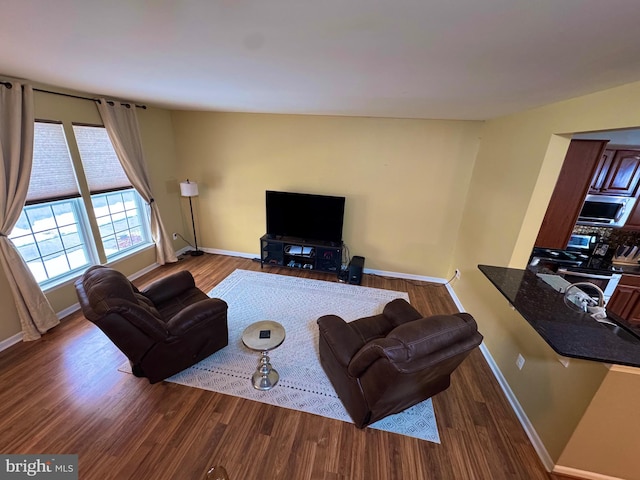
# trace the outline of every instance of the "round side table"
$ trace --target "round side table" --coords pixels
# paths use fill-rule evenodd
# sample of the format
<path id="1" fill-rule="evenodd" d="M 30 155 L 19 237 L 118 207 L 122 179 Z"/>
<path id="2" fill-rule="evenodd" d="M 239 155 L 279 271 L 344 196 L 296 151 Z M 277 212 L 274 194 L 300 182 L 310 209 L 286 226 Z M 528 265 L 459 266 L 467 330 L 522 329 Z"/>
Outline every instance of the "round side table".
<path id="1" fill-rule="evenodd" d="M 275 386 L 279 379 L 279 373 L 270 365 L 269 351 L 275 349 L 283 343 L 285 339 L 285 330 L 283 326 L 275 321 L 266 320 L 254 323 L 250 325 L 243 331 L 242 338 L 242 342 L 247 348 L 261 352 L 261 355 L 256 372 L 252 375 L 252 384 L 255 389 L 264 391 L 269 390 Z"/>

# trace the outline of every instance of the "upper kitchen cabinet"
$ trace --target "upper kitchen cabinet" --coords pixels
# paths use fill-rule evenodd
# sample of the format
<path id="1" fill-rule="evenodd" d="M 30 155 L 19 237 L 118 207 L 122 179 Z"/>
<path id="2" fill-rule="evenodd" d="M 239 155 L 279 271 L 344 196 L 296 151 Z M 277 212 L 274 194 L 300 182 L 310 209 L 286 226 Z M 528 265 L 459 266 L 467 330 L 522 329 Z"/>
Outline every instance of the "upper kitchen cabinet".
<path id="1" fill-rule="evenodd" d="M 591 184 L 589 192 L 591 194 L 613 195 L 626 196 L 635 196 L 637 192 L 640 181 L 640 152 L 632 150 L 614 150 L 609 147 L 603 154 L 598 165 Z"/>
<path id="2" fill-rule="evenodd" d="M 598 164 L 589 189 L 589 194 L 600 194 L 605 182 L 606 177 L 609 172 L 615 151 L 610 149 L 606 149 L 602 155 Z"/>
<path id="3" fill-rule="evenodd" d="M 594 176 L 608 144 L 608 140 L 572 140 L 567 153 L 535 243 L 536 247 L 564 249 L 567 245 L 585 198 L 593 182 Z"/>

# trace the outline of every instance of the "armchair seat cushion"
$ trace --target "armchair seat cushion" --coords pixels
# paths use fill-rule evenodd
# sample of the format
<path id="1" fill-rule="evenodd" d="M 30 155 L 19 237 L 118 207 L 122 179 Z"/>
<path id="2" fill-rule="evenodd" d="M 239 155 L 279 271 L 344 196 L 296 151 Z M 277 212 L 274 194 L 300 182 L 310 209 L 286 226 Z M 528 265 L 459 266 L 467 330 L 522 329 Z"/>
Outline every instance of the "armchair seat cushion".
<path id="1" fill-rule="evenodd" d="M 128 358 L 136 375 L 147 377 L 151 383 L 156 383 L 200 361 L 228 344 L 227 315 L 227 304 L 220 299 L 212 299 L 196 287 L 193 277 L 188 271 L 180 271 L 158 280 L 142 291 L 138 290 L 123 274 L 114 269 L 101 266 L 92 266 L 74 284 L 84 316 L 99 327 Z"/>

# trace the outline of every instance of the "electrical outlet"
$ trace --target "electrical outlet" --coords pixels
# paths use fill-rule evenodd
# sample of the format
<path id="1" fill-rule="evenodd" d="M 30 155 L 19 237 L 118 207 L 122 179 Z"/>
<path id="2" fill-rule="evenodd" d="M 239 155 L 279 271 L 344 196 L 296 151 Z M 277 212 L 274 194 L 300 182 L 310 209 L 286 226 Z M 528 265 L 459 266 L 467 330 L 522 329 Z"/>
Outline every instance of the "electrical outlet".
<path id="1" fill-rule="evenodd" d="M 523 367 L 525 362 L 525 358 L 520 354 L 519 353 L 516 361 L 516 365 L 520 371 Z"/>
<path id="2" fill-rule="evenodd" d="M 460 279 L 461 275 L 460 271 L 459 269 L 455 269 L 455 277 L 456 279 Z"/>
<path id="3" fill-rule="evenodd" d="M 178 234 L 176 233 L 174 233 L 172 234 L 173 240 L 177 240 L 178 236 Z"/>

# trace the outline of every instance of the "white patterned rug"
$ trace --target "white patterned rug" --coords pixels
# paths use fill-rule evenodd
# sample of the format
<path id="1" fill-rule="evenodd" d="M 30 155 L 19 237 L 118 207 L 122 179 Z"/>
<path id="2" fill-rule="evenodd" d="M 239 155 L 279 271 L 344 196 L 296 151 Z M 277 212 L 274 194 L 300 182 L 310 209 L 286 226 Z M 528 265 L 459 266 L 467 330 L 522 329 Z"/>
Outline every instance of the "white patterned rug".
<path id="1" fill-rule="evenodd" d="M 381 312 L 385 304 L 396 298 L 409 298 L 407 293 L 244 270 L 236 270 L 213 289 L 208 296 L 225 300 L 228 304 L 229 345 L 195 365 L 167 379 L 166 381 L 240 397 L 265 403 L 353 423 L 323 370 L 319 362 L 317 317 L 327 314 L 336 314 L 349 321 Z M 287 335 L 284 343 L 269 354 L 273 366 L 281 376 L 278 384 L 270 391 L 256 391 L 251 384 L 251 377 L 258 363 L 260 353 L 248 349 L 241 342 L 242 331 L 249 325 L 260 320 L 275 320 L 284 326 Z M 397 415 L 393 415 L 374 423 L 369 427 L 440 443 L 432 401 L 429 399 Z M 128 363 L 120 369 L 130 371 Z"/>

